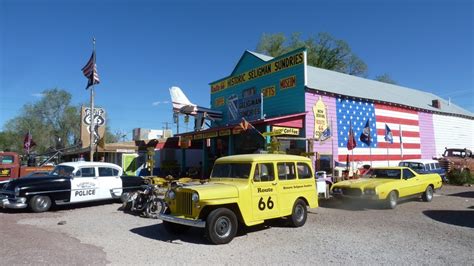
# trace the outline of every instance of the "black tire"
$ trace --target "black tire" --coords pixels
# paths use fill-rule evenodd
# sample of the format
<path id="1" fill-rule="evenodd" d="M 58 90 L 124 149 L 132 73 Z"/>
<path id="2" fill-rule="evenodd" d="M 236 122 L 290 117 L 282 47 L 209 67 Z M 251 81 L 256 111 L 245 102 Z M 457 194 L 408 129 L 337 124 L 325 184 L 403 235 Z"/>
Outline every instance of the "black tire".
<path id="1" fill-rule="evenodd" d="M 391 191 L 388 195 L 386 201 L 386 207 L 390 209 L 395 209 L 397 205 L 398 201 L 398 195 L 396 191 Z"/>
<path id="2" fill-rule="evenodd" d="M 307 219 L 307 206 L 306 204 L 303 200 L 299 199 L 294 203 L 292 214 L 289 219 L 291 227 L 299 227 L 304 225 Z"/>
<path id="3" fill-rule="evenodd" d="M 422 200 L 426 202 L 431 202 L 433 198 L 433 188 L 430 184 L 426 189 L 424 193 L 422 195 Z"/>
<path id="4" fill-rule="evenodd" d="M 157 218 L 159 213 L 163 213 L 164 209 L 164 201 L 159 198 L 155 198 L 147 202 L 144 213 L 146 217 L 155 219 Z"/>
<path id="5" fill-rule="evenodd" d="M 190 228 L 191 227 L 187 226 L 170 222 L 166 221 L 163 221 L 163 225 L 167 232 L 173 234 L 181 234 L 187 232 Z"/>
<path id="6" fill-rule="evenodd" d="M 52 206 L 52 202 L 49 196 L 36 195 L 31 198 L 29 202 L 30 207 L 33 212 L 38 213 L 44 212 L 48 211 L 51 207 Z"/>
<path id="7" fill-rule="evenodd" d="M 226 208 L 219 208 L 210 212 L 206 220 L 206 236 L 209 241 L 214 244 L 226 244 L 232 241 L 235 236 L 237 232 L 238 226 L 238 221 L 236 216 L 234 212 Z"/>

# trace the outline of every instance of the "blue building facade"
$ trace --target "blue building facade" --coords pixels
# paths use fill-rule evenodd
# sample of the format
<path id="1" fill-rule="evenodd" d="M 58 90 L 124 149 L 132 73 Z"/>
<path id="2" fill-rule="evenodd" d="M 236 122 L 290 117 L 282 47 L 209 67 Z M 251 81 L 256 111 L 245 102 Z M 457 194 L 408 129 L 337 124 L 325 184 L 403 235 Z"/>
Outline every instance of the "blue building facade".
<path id="1" fill-rule="evenodd" d="M 243 118 L 250 122 L 265 118 L 274 117 L 303 112 L 305 111 L 305 99 L 304 92 L 306 84 L 306 51 L 304 47 L 267 61 L 265 61 L 251 52 L 246 51 L 237 64 L 230 76 L 224 78 L 211 83 L 211 108 L 223 112 L 224 119 L 214 126 L 223 126 L 238 123 Z"/>

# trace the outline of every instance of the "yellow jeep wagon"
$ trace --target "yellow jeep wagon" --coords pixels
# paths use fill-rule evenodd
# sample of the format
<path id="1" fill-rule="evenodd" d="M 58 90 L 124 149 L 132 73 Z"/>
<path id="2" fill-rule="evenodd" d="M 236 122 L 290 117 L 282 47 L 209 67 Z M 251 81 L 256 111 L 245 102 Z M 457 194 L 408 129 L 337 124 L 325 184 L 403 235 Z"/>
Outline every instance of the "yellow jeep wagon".
<path id="1" fill-rule="evenodd" d="M 239 225 L 251 226 L 263 223 L 265 220 L 283 217 L 287 217 L 292 226 L 297 227 L 304 225 L 307 217 L 307 206 L 315 209 L 318 205 L 315 181 L 310 159 L 300 156 L 277 154 L 248 154 L 223 157 L 216 160 L 208 183 L 175 187 L 167 192 L 165 198 L 168 208 L 164 214 L 160 214 L 158 218 L 163 220 L 163 224 L 167 231 L 174 233 L 181 233 L 190 227 L 197 227 L 204 228 L 206 237 L 214 244 L 224 244 L 230 242 L 236 234 Z"/>

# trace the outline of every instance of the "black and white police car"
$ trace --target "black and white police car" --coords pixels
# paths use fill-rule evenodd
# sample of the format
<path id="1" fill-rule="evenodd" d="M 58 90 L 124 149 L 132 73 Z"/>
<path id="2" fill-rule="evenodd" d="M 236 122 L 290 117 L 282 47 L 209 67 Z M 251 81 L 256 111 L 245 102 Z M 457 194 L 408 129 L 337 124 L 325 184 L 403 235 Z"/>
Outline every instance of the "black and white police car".
<path id="1" fill-rule="evenodd" d="M 101 162 L 90 162 L 81 161 L 77 162 L 72 162 L 62 163 L 56 166 L 53 171 L 44 176 L 36 176 L 13 179 L 6 183 L 0 185 L 0 207 L 5 208 L 19 209 L 30 207 L 33 212 L 44 212 L 49 210 L 54 203 L 58 205 L 92 201 L 115 199 L 119 199 L 123 193 L 138 190 L 145 184 L 145 180 L 141 177 L 135 176 L 124 176 L 122 168 L 116 164 Z"/>

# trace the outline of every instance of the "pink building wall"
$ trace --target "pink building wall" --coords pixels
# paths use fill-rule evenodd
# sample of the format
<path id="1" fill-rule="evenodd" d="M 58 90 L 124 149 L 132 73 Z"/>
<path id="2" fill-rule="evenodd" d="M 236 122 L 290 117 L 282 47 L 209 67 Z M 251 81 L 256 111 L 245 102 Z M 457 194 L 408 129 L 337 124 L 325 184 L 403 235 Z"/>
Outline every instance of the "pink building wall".
<path id="1" fill-rule="evenodd" d="M 433 120 L 433 115 L 429 113 L 420 112 L 418 113 L 419 117 L 420 137 L 421 153 L 423 159 L 432 159 L 436 154 L 436 142 L 434 133 Z"/>
<path id="2" fill-rule="evenodd" d="M 305 126 L 306 132 L 306 138 L 314 138 L 314 118 L 313 107 L 321 96 L 323 101 L 327 108 L 327 113 L 328 121 L 332 127 L 331 129 L 332 133 L 332 138 L 320 144 L 319 142 L 315 142 L 313 147 L 313 151 L 318 152 L 322 154 L 333 154 L 333 158 L 337 158 L 338 154 L 337 151 L 338 148 L 337 143 L 338 143 L 336 115 L 336 99 L 332 97 L 328 96 L 323 96 L 319 94 L 311 92 L 305 92 L 305 98 L 306 122 Z"/>

